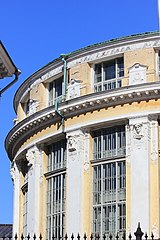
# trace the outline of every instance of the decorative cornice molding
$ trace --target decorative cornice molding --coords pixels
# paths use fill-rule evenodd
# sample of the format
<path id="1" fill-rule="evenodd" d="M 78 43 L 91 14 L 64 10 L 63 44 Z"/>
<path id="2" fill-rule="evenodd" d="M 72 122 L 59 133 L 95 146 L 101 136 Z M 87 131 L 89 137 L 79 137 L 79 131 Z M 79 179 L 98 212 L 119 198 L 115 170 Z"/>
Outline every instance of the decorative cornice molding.
<path id="1" fill-rule="evenodd" d="M 67 118 L 88 112 L 96 110 L 123 104 L 142 101 L 147 101 L 153 99 L 158 99 L 160 92 L 160 85 L 159 81 L 154 83 L 141 84 L 134 86 L 129 86 L 108 91 L 100 92 L 91 94 L 81 97 L 64 102 L 59 106 L 59 110 L 64 117 Z M 28 117 L 16 125 L 9 133 L 6 138 L 5 143 L 6 150 L 10 159 L 13 159 L 15 153 L 19 147 L 26 139 L 37 131 L 37 132 L 45 127 L 49 126 L 61 119 L 55 113 L 54 106 L 51 106 L 40 111 Z"/>

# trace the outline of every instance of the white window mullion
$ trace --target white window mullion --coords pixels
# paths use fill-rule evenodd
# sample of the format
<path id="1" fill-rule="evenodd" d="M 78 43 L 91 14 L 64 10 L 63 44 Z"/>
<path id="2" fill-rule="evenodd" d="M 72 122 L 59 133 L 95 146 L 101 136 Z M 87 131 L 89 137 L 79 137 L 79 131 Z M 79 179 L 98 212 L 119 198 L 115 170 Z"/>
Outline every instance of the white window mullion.
<path id="1" fill-rule="evenodd" d="M 117 226 L 118 222 L 117 224 L 118 218 L 118 209 L 119 211 L 118 206 L 118 170 L 119 172 L 118 166 L 118 162 L 116 162 L 116 234 L 117 232 L 118 227 Z"/>
<path id="2" fill-rule="evenodd" d="M 63 231 L 62 233 L 63 229 L 62 228 L 63 224 L 62 220 L 63 216 L 63 210 L 62 206 L 63 202 L 62 194 L 63 184 L 63 175 L 61 175 L 61 182 L 60 189 L 61 193 L 60 197 L 61 195 L 60 204 L 60 212 L 61 216 L 60 217 L 60 229 L 61 233 L 60 231 L 61 238 L 63 235 Z"/>
<path id="3" fill-rule="evenodd" d="M 118 86 L 117 85 L 118 73 L 118 69 L 117 58 L 115 61 L 115 70 L 116 84 L 116 89 Z"/>
<path id="4" fill-rule="evenodd" d="M 101 67 L 102 65 L 101 70 L 101 76 L 102 82 L 101 80 L 102 88 L 102 92 L 104 89 L 104 64 L 102 62 Z"/>
<path id="5" fill-rule="evenodd" d="M 101 165 L 101 177 L 100 175 L 101 179 L 101 235 L 102 237 L 103 227 L 103 165 Z"/>
<path id="6" fill-rule="evenodd" d="M 49 217 L 50 215 L 50 224 L 49 228 L 50 226 L 50 230 L 51 236 L 50 237 L 54 236 L 53 235 L 52 229 L 53 223 L 52 212 L 53 214 L 53 197 L 54 195 L 53 190 L 54 192 L 53 183 L 53 179 L 50 179 L 49 181 L 50 195 L 51 193 L 50 202 L 51 200 L 50 205 L 50 210 L 51 208 L 50 212 Z"/>

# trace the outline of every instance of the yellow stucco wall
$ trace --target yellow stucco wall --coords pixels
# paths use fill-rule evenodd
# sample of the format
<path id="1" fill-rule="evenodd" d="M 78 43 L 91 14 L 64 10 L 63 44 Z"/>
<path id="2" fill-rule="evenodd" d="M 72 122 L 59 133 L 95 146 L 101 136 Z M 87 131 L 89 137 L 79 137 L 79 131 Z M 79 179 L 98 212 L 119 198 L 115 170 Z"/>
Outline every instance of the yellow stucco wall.
<path id="1" fill-rule="evenodd" d="M 129 68 L 133 66 L 134 64 L 139 63 L 139 64 L 147 66 L 147 82 L 152 82 L 157 80 L 156 71 L 156 61 L 155 50 L 152 48 L 148 48 L 150 49 L 143 49 L 135 51 L 130 51 L 125 53 L 124 56 L 125 75 L 125 76 L 128 80 L 129 76 Z"/>

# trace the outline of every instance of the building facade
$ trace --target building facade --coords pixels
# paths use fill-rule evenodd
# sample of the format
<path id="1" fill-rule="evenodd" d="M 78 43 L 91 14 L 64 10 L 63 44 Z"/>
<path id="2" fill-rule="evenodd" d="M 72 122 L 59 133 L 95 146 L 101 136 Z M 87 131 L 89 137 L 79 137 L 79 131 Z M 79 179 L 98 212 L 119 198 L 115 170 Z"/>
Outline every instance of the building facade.
<path id="1" fill-rule="evenodd" d="M 21 71 L 16 67 L 7 51 L 2 42 L 0 40 L 0 80 L 1 80 L 8 77 L 13 77 L 11 76 L 15 75 L 15 78 L 4 87 L 0 89 L 0 96 L 17 81 L 19 76 L 21 73 Z"/>
<path id="2" fill-rule="evenodd" d="M 49 240 L 53 235 L 58 238 L 66 233 L 95 234 L 105 235 L 113 234 L 134 233 L 138 222 L 141 222 L 142 229 L 148 233 L 152 231 L 156 237 L 160 237 L 160 198 L 159 145 L 160 125 L 159 121 L 160 113 L 160 65 L 159 61 L 160 41 L 160 33 L 146 33 L 105 42 L 84 48 L 56 59 L 42 68 L 26 79 L 16 92 L 14 100 L 14 107 L 17 114 L 15 125 L 7 135 L 5 143 L 6 150 L 11 161 L 11 173 L 14 184 L 14 210 L 13 233 L 31 235 L 40 233 Z"/>

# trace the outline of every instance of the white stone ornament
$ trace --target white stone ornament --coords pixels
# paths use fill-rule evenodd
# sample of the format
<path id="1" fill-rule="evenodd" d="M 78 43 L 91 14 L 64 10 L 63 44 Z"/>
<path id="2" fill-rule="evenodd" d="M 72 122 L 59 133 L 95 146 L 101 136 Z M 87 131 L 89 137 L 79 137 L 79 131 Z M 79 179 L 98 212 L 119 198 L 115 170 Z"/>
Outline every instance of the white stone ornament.
<path id="1" fill-rule="evenodd" d="M 71 79 L 71 81 L 68 87 L 68 99 L 72 99 L 80 96 L 80 88 L 81 84 L 79 80 Z"/>
<path id="2" fill-rule="evenodd" d="M 129 67 L 129 85 L 141 84 L 146 82 L 146 72 L 147 66 L 139 64 L 140 63 L 138 63 L 134 64 L 130 69 Z"/>
<path id="3" fill-rule="evenodd" d="M 30 167 L 33 166 L 38 163 L 39 165 L 40 160 L 39 155 L 39 151 L 37 147 L 35 147 L 28 149 L 28 150 L 26 154 L 26 158 L 28 162 L 28 166 Z"/>
<path id="4" fill-rule="evenodd" d="M 68 136 L 68 148 L 69 152 L 72 152 L 77 150 L 77 140 L 75 136 Z"/>
<path id="5" fill-rule="evenodd" d="M 142 132 L 143 128 L 142 130 L 143 125 L 139 123 L 138 123 L 133 126 L 134 130 L 134 136 L 133 134 L 134 139 L 141 140 L 144 136 Z"/>
<path id="6" fill-rule="evenodd" d="M 36 99 L 30 99 L 29 102 L 29 116 L 35 113 L 37 108 L 38 103 Z"/>

